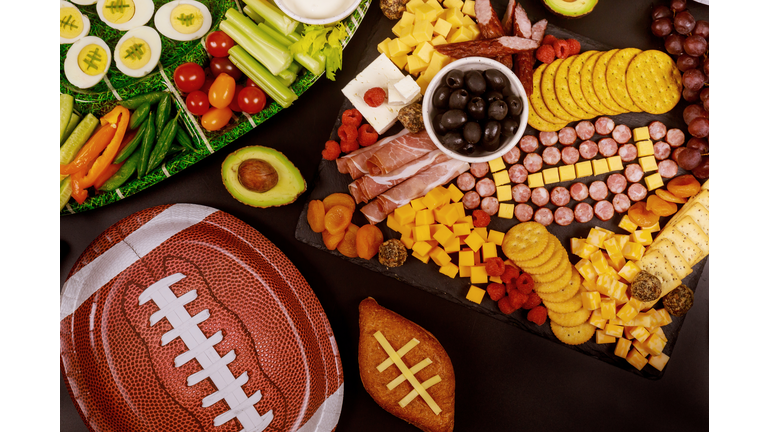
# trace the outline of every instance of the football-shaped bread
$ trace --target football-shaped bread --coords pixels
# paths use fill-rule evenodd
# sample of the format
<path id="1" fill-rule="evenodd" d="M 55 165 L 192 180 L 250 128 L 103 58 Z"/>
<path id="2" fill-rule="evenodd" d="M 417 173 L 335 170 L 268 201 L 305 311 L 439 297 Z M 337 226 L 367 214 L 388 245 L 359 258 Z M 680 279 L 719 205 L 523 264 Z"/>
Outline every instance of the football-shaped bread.
<path id="1" fill-rule="evenodd" d="M 89 429 L 93 431 L 332 431 L 337 425 L 343 397 L 343 376 L 337 347 L 327 317 L 306 281 L 280 250 L 253 228 L 226 213 L 200 205 L 180 204 L 150 208 L 128 217 L 106 230 L 89 246 L 72 269 L 62 291 L 60 325 L 61 347 L 61 367 L 71 398 Z"/>

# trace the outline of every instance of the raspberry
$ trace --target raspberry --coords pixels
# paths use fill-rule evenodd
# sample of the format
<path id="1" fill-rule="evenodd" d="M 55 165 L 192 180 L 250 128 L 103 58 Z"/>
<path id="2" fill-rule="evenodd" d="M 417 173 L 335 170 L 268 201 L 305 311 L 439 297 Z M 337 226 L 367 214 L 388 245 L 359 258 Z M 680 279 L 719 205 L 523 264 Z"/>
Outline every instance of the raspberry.
<path id="1" fill-rule="evenodd" d="M 497 283 L 491 283 L 487 286 L 486 290 L 488 294 L 493 301 L 498 301 L 506 295 L 506 288 L 504 285 Z"/>
<path id="2" fill-rule="evenodd" d="M 481 210 L 474 210 L 472 214 L 473 226 L 476 227 L 485 227 L 489 225 L 490 221 L 490 216 L 485 211 Z"/>
<path id="3" fill-rule="evenodd" d="M 507 297 L 509 297 L 511 305 L 513 306 L 515 310 L 520 309 L 527 299 L 528 295 L 517 290 L 508 290 Z"/>
<path id="4" fill-rule="evenodd" d="M 527 317 L 528 320 L 538 325 L 542 325 L 546 322 L 547 316 L 547 309 L 543 306 L 536 306 L 528 312 Z"/>
<path id="5" fill-rule="evenodd" d="M 358 128 L 362 122 L 363 117 L 361 113 L 357 109 L 353 108 L 344 111 L 342 115 L 342 124 L 347 125 L 354 126 L 352 127 Z"/>
<path id="6" fill-rule="evenodd" d="M 555 51 L 552 45 L 548 44 L 542 44 L 537 50 L 535 55 L 537 60 L 541 61 L 542 63 L 549 64 L 553 62 L 555 58 Z"/>
<path id="7" fill-rule="evenodd" d="M 511 303 L 509 296 L 505 296 L 499 300 L 497 304 L 501 312 L 508 315 L 509 314 L 513 313 L 514 311 L 518 309 L 519 308 L 514 308 Z"/>
<path id="8" fill-rule="evenodd" d="M 340 148 L 342 152 L 347 153 L 353 152 L 359 148 L 359 144 L 357 140 L 347 141 L 342 140 L 340 144 Z"/>
<path id="9" fill-rule="evenodd" d="M 552 45 L 556 40 L 557 42 L 558 38 L 551 34 L 546 34 L 543 39 L 541 43 L 541 45 Z"/>
<path id="10" fill-rule="evenodd" d="M 565 59 L 570 55 L 568 43 L 564 40 L 559 39 L 553 43 L 554 52 L 556 57 L 560 59 Z"/>
<path id="11" fill-rule="evenodd" d="M 349 125 L 342 125 L 338 128 L 337 133 L 341 141 L 356 141 L 358 137 L 358 131 L 356 127 Z"/>
<path id="12" fill-rule="evenodd" d="M 528 295 L 527 299 L 522 306 L 523 309 L 529 310 L 540 304 L 541 304 L 541 299 L 537 293 L 536 292 L 532 292 Z"/>
<path id="13" fill-rule="evenodd" d="M 580 53 L 581 49 L 580 42 L 575 39 L 567 39 L 566 42 L 568 45 L 569 55 L 575 55 L 579 53 Z"/>
<path id="14" fill-rule="evenodd" d="M 484 264 L 485 264 L 486 273 L 490 276 L 500 276 L 504 273 L 505 269 L 504 263 L 502 259 L 498 257 L 492 257 L 485 260 Z"/>
<path id="15" fill-rule="evenodd" d="M 374 144 L 378 139 L 378 134 L 373 127 L 369 124 L 365 124 L 360 126 L 358 130 L 358 141 L 360 145 L 364 147 Z"/>
<path id="16" fill-rule="evenodd" d="M 534 282 L 531 276 L 526 273 L 522 273 L 515 281 L 515 287 L 522 292 L 526 294 L 530 293 L 534 287 Z"/>
<path id="17" fill-rule="evenodd" d="M 364 100 L 369 106 L 373 107 L 377 107 L 386 101 L 387 97 L 386 93 L 384 89 L 380 87 L 375 87 L 366 91 L 364 95 Z"/>
<path id="18" fill-rule="evenodd" d="M 512 283 L 520 274 L 520 270 L 513 266 L 506 264 L 504 273 L 501 276 L 501 280 L 506 284 Z"/>
<path id="19" fill-rule="evenodd" d="M 341 150 L 339 144 L 335 141 L 327 141 L 325 144 L 325 148 L 321 153 L 323 158 L 327 160 L 336 160 L 340 156 Z"/>

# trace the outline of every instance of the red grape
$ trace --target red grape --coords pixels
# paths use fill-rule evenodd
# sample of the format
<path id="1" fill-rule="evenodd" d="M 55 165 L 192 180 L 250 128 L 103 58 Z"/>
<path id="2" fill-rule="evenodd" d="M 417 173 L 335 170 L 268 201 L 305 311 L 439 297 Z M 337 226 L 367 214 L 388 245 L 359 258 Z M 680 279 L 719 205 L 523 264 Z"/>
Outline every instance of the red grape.
<path id="1" fill-rule="evenodd" d="M 705 179 L 709 177 L 709 156 L 704 156 L 700 164 L 692 170 L 694 176 L 700 179 Z"/>
<path id="2" fill-rule="evenodd" d="M 678 165 L 685 170 L 689 171 L 699 165 L 702 159 L 702 155 L 699 151 L 685 147 L 682 147 L 678 155 L 677 160 Z"/>
<path id="3" fill-rule="evenodd" d="M 702 69 L 705 74 L 706 74 L 708 78 L 709 74 L 709 57 L 706 57 L 703 61 L 702 65 Z"/>
<path id="4" fill-rule="evenodd" d="M 709 147 L 707 139 L 697 138 L 695 137 L 690 139 L 686 145 L 686 148 L 692 149 L 697 151 L 703 155 L 707 155 L 709 151 Z"/>
<path id="5" fill-rule="evenodd" d="M 677 59 L 677 66 L 680 71 L 684 72 L 687 70 L 697 68 L 699 65 L 700 61 L 698 57 L 694 57 L 687 54 L 681 54 Z"/>
<path id="6" fill-rule="evenodd" d="M 676 55 L 680 55 L 684 53 L 683 43 L 685 39 L 685 36 L 673 33 L 669 35 L 665 38 L 665 48 L 669 54 Z"/>
<path id="7" fill-rule="evenodd" d="M 674 26 L 676 31 L 682 35 L 690 34 L 695 26 L 696 21 L 692 14 L 686 10 L 676 14 L 674 18 Z"/>
<path id="8" fill-rule="evenodd" d="M 688 127 L 688 132 L 693 136 L 699 138 L 703 138 L 708 136 L 709 128 L 709 119 L 705 117 L 699 117 L 692 120 Z"/>
<path id="9" fill-rule="evenodd" d="M 682 75 L 682 82 L 683 86 L 693 91 L 697 91 L 703 88 L 706 78 L 705 74 L 699 69 L 692 69 L 685 71 Z"/>
<path id="10" fill-rule="evenodd" d="M 700 97 L 702 104 L 703 108 L 707 111 L 708 111 L 709 101 L 709 97 L 708 99 L 709 93 L 709 87 L 706 87 L 701 90 Z"/>
<path id="11" fill-rule="evenodd" d="M 703 108 L 701 104 L 691 104 L 686 107 L 683 111 L 683 117 L 686 125 L 689 125 L 692 120 L 698 117 L 708 117 L 708 112 Z"/>
<path id="12" fill-rule="evenodd" d="M 685 87 L 682 92 L 682 98 L 688 102 L 695 102 L 700 100 L 700 89 L 695 90 Z"/>
<path id="13" fill-rule="evenodd" d="M 676 148 L 672 153 L 670 157 L 672 160 L 679 164 L 679 156 L 682 151 L 687 147 L 680 147 Z"/>
<path id="14" fill-rule="evenodd" d="M 673 16 L 672 11 L 667 6 L 663 5 L 655 6 L 652 12 L 652 20 L 657 20 L 663 18 L 672 18 Z"/>
<path id="15" fill-rule="evenodd" d="M 705 38 L 706 39 L 708 39 L 709 33 L 709 25 L 708 21 L 698 20 L 700 21 L 697 21 L 694 28 L 692 32 L 695 35 L 699 35 Z"/>
<path id="16" fill-rule="evenodd" d="M 684 42 L 683 45 L 685 52 L 689 55 L 695 57 L 701 56 L 707 52 L 708 44 L 706 39 L 702 36 L 693 34 L 693 35 L 687 37 Z"/>
<path id="17" fill-rule="evenodd" d="M 686 0 L 671 0 L 670 5 L 670 9 L 675 12 L 679 12 L 685 10 L 687 6 L 687 4 Z"/>
<path id="18" fill-rule="evenodd" d="M 661 19 L 654 20 L 651 25 L 651 31 L 655 36 L 660 37 L 665 37 L 672 33 L 673 29 L 673 25 L 670 18 L 659 18 Z"/>

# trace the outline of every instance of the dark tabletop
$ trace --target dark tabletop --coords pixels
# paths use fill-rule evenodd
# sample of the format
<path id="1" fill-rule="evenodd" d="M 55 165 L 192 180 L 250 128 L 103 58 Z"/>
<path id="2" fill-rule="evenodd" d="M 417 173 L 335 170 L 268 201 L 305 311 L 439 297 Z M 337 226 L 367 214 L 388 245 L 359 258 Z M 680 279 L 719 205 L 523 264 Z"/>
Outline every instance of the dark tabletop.
<path id="1" fill-rule="evenodd" d="M 709 264 L 696 290 L 696 304 L 688 314 L 663 377 L 659 381 L 646 379 L 579 353 L 403 283 L 344 260 L 296 240 L 294 230 L 309 193 L 303 194 L 293 205 L 259 210 L 239 203 L 226 192 L 219 171 L 226 154 L 244 146 L 258 144 L 279 149 L 299 168 L 310 189 L 321 158 L 320 152 L 331 131 L 344 98 L 340 90 L 354 75 L 363 52 L 372 48 L 366 43 L 374 23 L 384 19 L 378 6 L 378 0 L 374 0 L 366 18 L 344 52 L 343 68 L 334 82 L 321 77 L 294 105 L 208 158 L 157 185 L 117 203 L 85 213 L 61 217 L 61 286 L 78 257 L 102 231 L 134 212 L 157 205 L 176 203 L 196 203 L 220 209 L 250 224 L 280 248 L 309 282 L 326 312 L 340 350 L 345 379 L 345 395 L 337 431 L 408 431 L 417 429 L 382 410 L 362 388 L 357 367 L 358 303 L 367 296 L 433 332 L 451 357 L 456 375 L 456 431 L 510 431 L 610 430 L 635 431 L 659 430 L 698 431 L 709 428 Z M 523 3 L 532 21 L 546 17 L 550 23 L 616 47 L 663 48 L 660 42 L 650 34 L 650 10 L 653 2 L 646 0 L 603 0 L 588 17 L 572 20 L 559 18 L 546 11 L 539 1 L 529 0 Z M 60 431 L 88 431 L 69 397 L 62 377 L 60 384 Z M 688 1 L 690 9 L 697 19 L 708 19 L 708 7 Z"/>

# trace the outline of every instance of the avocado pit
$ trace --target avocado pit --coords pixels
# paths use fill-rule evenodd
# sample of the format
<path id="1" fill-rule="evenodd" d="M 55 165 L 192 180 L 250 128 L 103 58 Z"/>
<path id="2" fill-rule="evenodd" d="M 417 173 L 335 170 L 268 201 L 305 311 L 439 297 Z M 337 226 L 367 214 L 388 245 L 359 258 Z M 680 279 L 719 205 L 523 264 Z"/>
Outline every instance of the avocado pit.
<path id="1" fill-rule="evenodd" d="M 238 167 L 238 179 L 242 186 L 251 191 L 260 193 L 264 193 L 270 190 L 276 186 L 280 177 L 274 167 L 265 160 L 252 158 L 244 160 Z"/>

